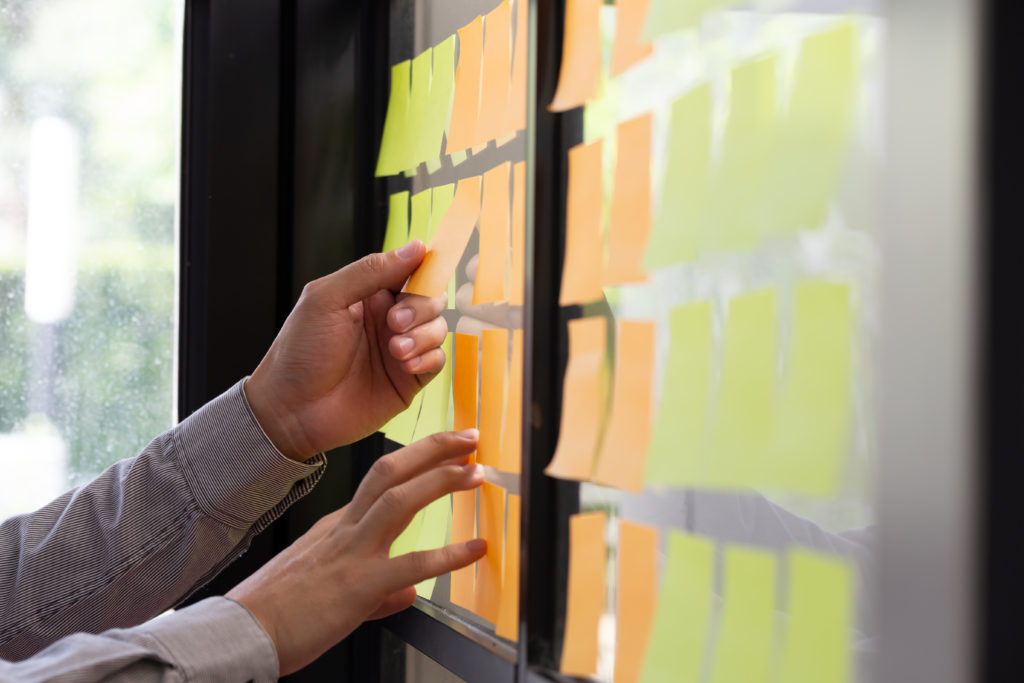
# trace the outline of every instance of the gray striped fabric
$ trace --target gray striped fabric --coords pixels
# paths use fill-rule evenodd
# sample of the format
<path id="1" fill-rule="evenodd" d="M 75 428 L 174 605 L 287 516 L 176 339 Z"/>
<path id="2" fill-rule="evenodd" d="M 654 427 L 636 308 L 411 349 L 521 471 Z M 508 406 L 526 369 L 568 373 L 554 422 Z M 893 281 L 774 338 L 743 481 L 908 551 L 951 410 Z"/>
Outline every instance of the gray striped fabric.
<path id="1" fill-rule="evenodd" d="M 269 442 L 250 411 L 240 382 L 173 429 L 153 441 L 137 457 L 114 464 L 92 482 L 67 493 L 36 512 L 0 522 L 0 657 L 14 662 L 28 658 L 70 634 L 93 634 L 135 626 L 181 602 L 247 549 L 251 539 L 317 483 L 327 462 L 322 455 L 302 464 L 283 457 Z M 77 635 L 57 648 L 69 662 L 68 648 L 82 646 L 81 657 L 104 659 L 101 649 L 115 638 L 129 644 L 134 628 L 103 639 Z M 182 674 L 188 663 L 168 660 L 169 654 L 149 646 L 143 629 L 133 647 L 139 650 L 137 661 Z M 98 668 L 94 677 L 81 670 L 64 678 L 52 671 L 38 680 L 103 680 L 109 669 Z M 164 619 L 185 623 L 209 600 Z M 222 618 L 241 607 L 220 606 L 220 598 L 212 608 Z M 268 656 L 277 660 L 265 637 L 259 644 L 265 662 Z M 231 649 L 214 637 L 209 646 L 225 652 Z M 0 662 L 0 681 L 5 681 L 10 662 Z M 124 658 L 124 651 L 113 649 L 110 656 Z M 248 664 L 239 662 L 239 672 L 249 671 Z M 214 680 L 198 675 L 186 680 Z M 196 653 L 198 662 L 211 654 Z M 20 675 L 11 680 L 32 680 Z"/>

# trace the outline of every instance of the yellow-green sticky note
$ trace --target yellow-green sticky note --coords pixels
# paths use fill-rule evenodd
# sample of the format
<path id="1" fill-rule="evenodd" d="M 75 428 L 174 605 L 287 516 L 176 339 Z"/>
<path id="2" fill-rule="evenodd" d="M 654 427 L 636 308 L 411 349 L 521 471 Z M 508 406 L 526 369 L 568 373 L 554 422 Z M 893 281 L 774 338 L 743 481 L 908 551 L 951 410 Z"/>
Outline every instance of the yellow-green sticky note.
<path id="1" fill-rule="evenodd" d="M 403 445 L 407 445 L 412 442 L 423 398 L 422 390 L 416 396 L 408 408 L 397 415 L 389 422 L 383 430 L 386 438 Z"/>
<path id="2" fill-rule="evenodd" d="M 844 561 L 834 556 L 797 549 L 788 554 L 788 622 L 783 649 L 781 679 L 782 683 L 847 683 L 853 679 L 850 646 L 850 632 L 852 625 L 853 593 L 854 577 L 850 566 Z"/>
<path id="3" fill-rule="evenodd" d="M 837 27 L 804 40 L 795 74 L 792 93 L 778 139 L 773 168 L 771 190 L 773 203 L 766 215 L 772 219 L 771 232 L 784 234 L 820 227 L 825 222 L 845 159 L 851 133 L 860 64 L 858 25 L 851 21 L 845 21 Z"/>
<path id="4" fill-rule="evenodd" d="M 429 504 L 423 511 L 423 519 L 421 527 L 417 550 L 429 550 L 439 548 L 445 545 L 448 534 L 451 517 L 451 495 L 446 495 Z M 431 598 L 437 577 L 426 579 L 415 586 L 418 595 L 427 599 Z"/>
<path id="5" fill-rule="evenodd" d="M 432 174 L 436 172 L 442 168 L 442 163 L 440 159 L 431 159 L 426 162 L 426 167 L 428 174 Z"/>
<path id="6" fill-rule="evenodd" d="M 427 49 L 412 59 L 410 99 L 404 138 L 404 153 L 405 167 L 413 169 L 421 163 L 436 155 L 436 151 L 432 153 L 426 151 L 427 145 L 421 141 L 428 135 L 427 118 L 430 105 L 431 72 L 432 66 L 432 49 Z"/>
<path id="7" fill-rule="evenodd" d="M 710 303 L 706 301 L 676 308 L 670 313 L 670 344 L 659 405 L 647 462 L 645 478 L 649 484 L 684 486 L 703 479 L 703 469 L 706 465 L 712 370 L 712 320 Z"/>
<path id="8" fill-rule="evenodd" d="M 723 602 L 714 652 L 711 683 L 766 683 L 772 679 L 774 656 L 775 595 L 777 576 L 777 558 L 773 552 L 739 546 L 728 546 L 724 552 Z"/>
<path id="9" fill-rule="evenodd" d="M 411 217 L 409 227 L 408 242 L 419 238 L 425 245 L 429 244 L 431 217 L 431 191 L 428 189 L 412 195 L 410 199 L 411 211 Z"/>
<path id="10" fill-rule="evenodd" d="M 432 205 L 428 235 L 428 239 L 432 238 L 453 200 L 455 191 L 455 183 L 450 183 L 432 188 Z"/>
<path id="11" fill-rule="evenodd" d="M 448 300 L 447 305 L 447 310 L 454 310 L 456 307 L 456 293 L 457 289 L 456 280 L 456 274 L 453 274 L 448 284 L 447 291 Z"/>
<path id="12" fill-rule="evenodd" d="M 685 533 L 668 531 L 667 553 L 662 573 L 655 617 L 640 680 L 646 683 L 698 683 L 700 679 L 707 641 L 712 602 L 713 558 L 713 546 L 711 540 Z"/>
<path id="13" fill-rule="evenodd" d="M 410 60 L 405 60 L 393 66 L 391 70 L 391 87 L 377 166 L 375 176 L 395 175 L 409 168 L 409 164 L 405 162 L 405 151 L 403 147 L 410 95 L 410 80 L 411 64 Z"/>
<path id="14" fill-rule="evenodd" d="M 432 160 L 437 160 L 442 152 L 443 137 L 450 116 L 455 76 L 455 34 L 433 47 L 429 95 L 423 110 L 420 131 L 415 148 L 417 161 L 428 162 L 428 171 Z"/>
<path id="15" fill-rule="evenodd" d="M 382 250 L 386 252 L 401 247 L 409 241 L 409 194 L 406 190 L 389 196 L 389 212 Z"/>
<path id="16" fill-rule="evenodd" d="M 423 525 L 425 514 L 425 510 L 420 510 L 414 516 L 410 522 L 392 544 L 389 550 L 389 557 L 394 557 L 416 551 L 417 550 L 420 537 L 420 532 Z"/>
<path id="17" fill-rule="evenodd" d="M 707 485 L 728 488 L 749 486 L 763 481 L 774 446 L 777 346 L 777 306 L 775 290 L 763 290 L 740 295 L 730 301 L 724 336 L 723 367 L 713 438 L 712 455 L 709 462 Z"/>
<path id="18" fill-rule="evenodd" d="M 665 34 L 691 29 L 697 25 L 706 12 L 736 3 L 736 0 L 651 0 L 643 33 L 643 39 L 649 40 Z"/>
<path id="19" fill-rule="evenodd" d="M 705 83 L 673 103 L 667 163 L 661 190 L 661 196 L 646 254 L 645 267 L 650 270 L 696 259 L 706 240 L 708 199 L 710 179 L 710 151 L 712 124 L 710 86 Z"/>
<path id="20" fill-rule="evenodd" d="M 447 360 L 441 371 L 420 391 L 423 396 L 423 401 L 413 438 L 413 442 L 432 434 L 445 431 L 448 420 L 449 399 L 452 389 L 452 334 L 449 333 L 441 347 Z"/>
<path id="21" fill-rule="evenodd" d="M 453 166 L 457 166 L 464 162 L 468 158 L 467 150 L 458 150 L 460 151 L 453 152 L 450 156 L 451 161 Z"/>
<path id="22" fill-rule="evenodd" d="M 821 496 L 832 495 L 837 490 L 850 437 L 852 365 L 854 322 L 849 285 L 844 283 L 811 281 L 796 286 L 791 342 L 784 374 L 777 442 L 767 482 L 785 490 Z"/>

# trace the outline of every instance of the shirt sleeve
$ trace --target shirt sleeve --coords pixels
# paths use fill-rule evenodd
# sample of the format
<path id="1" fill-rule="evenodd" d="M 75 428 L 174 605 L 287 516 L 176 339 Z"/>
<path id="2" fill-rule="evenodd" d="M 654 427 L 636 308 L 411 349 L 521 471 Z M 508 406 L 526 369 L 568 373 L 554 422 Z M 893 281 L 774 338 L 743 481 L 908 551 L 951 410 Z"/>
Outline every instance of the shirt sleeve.
<path id="1" fill-rule="evenodd" d="M 189 681 L 275 681 L 279 670 L 277 656 L 270 638 L 244 607 L 224 597 L 214 597 L 133 628 L 110 630 L 98 635 L 80 633 L 63 638 L 30 658 L 17 663 L 0 661 L 0 683 L 31 683 L 60 680 L 130 683 L 175 683 Z"/>
<path id="2" fill-rule="evenodd" d="M 137 457 L 114 464 L 90 483 L 68 492 L 36 512 L 8 519 L 0 525 L 0 659 L 21 660 L 72 633 L 94 633 L 137 625 L 182 601 L 248 548 L 251 539 L 312 488 L 322 473 L 326 459 L 321 455 L 301 464 L 280 454 L 265 435 L 248 407 L 241 381 L 174 428 L 153 441 Z"/>

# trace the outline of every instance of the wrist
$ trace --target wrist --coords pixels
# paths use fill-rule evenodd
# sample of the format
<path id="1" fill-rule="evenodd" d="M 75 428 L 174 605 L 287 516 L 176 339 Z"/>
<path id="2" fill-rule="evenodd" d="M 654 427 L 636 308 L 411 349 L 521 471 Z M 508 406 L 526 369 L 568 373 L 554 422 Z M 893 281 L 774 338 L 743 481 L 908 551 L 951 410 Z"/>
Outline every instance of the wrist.
<path id="1" fill-rule="evenodd" d="M 266 391 L 256 374 L 243 381 L 243 393 L 255 420 L 271 444 L 284 456 L 299 462 L 304 462 L 317 453 L 301 433 L 301 427 L 293 414 L 281 408 L 271 397 L 271 392 Z"/>

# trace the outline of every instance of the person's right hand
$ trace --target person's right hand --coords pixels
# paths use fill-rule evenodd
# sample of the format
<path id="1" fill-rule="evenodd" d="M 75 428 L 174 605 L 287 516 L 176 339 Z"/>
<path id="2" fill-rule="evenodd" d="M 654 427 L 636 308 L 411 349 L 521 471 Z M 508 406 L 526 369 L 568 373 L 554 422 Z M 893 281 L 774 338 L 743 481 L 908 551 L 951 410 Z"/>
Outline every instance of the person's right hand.
<path id="1" fill-rule="evenodd" d="M 483 482 L 483 467 L 466 464 L 467 456 L 476 448 L 478 436 L 477 430 L 435 434 L 379 459 L 363 480 L 349 505 L 323 518 L 304 535 L 226 595 L 248 609 L 272 639 L 277 650 L 281 676 L 306 666 L 368 619 L 381 618 L 410 606 L 415 599 L 415 583 L 471 564 L 485 555 L 486 543 L 481 539 L 389 558 L 390 546 L 420 508 L 451 492 L 475 488 Z"/>

